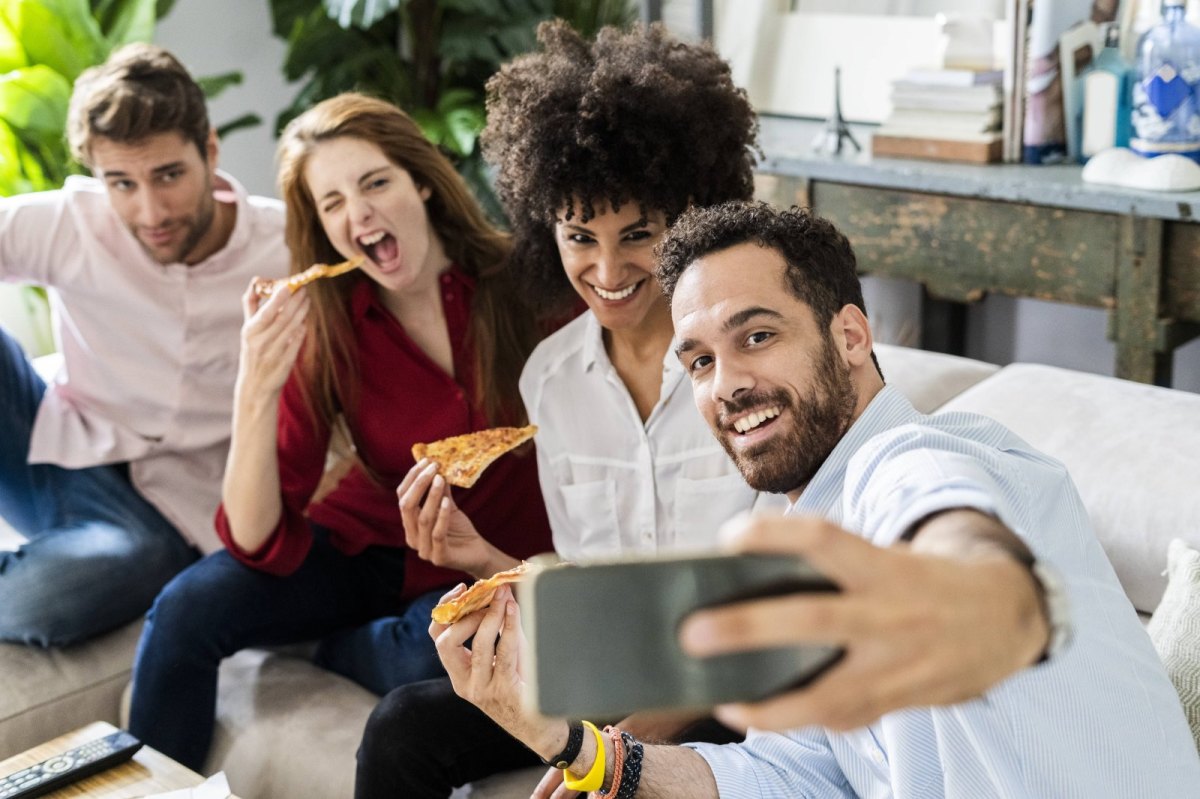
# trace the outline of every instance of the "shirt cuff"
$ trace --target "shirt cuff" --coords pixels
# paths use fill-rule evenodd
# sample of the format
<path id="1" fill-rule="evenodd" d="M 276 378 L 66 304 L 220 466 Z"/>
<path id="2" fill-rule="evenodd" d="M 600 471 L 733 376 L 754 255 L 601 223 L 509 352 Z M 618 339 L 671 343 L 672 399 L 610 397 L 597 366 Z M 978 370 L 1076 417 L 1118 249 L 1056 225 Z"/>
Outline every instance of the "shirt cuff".
<path id="1" fill-rule="evenodd" d="M 912 527 L 928 517 L 941 512 L 959 509 L 973 510 L 996 517 L 1010 529 L 1014 529 L 1010 523 L 1004 519 L 994 498 L 987 492 L 979 488 L 967 486 L 957 486 L 937 490 L 919 498 L 898 512 L 885 532 L 872 542 L 879 546 L 889 547 L 908 533 Z"/>
<path id="2" fill-rule="evenodd" d="M 718 795 L 724 799 L 760 799 L 764 794 L 758 782 L 754 761 L 740 745 L 730 744 L 726 745 L 707 743 L 685 743 L 681 746 L 693 749 L 706 761 L 718 786 Z"/>

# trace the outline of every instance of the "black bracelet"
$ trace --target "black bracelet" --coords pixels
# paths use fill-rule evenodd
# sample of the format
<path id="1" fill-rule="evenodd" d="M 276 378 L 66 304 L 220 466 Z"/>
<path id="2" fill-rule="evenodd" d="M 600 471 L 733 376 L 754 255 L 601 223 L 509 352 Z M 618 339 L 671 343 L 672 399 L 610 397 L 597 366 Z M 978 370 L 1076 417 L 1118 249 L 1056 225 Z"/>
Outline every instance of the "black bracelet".
<path id="1" fill-rule="evenodd" d="M 627 733 L 622 733 L 626 749 L 626 756 L 624 762 L 621 781 L 616 799 L 634 799 L 640 783 L 641 770 L 644 751 L 643 745 Z"/>
<path id="2" fill-rule="evenodd" d="M 568 739 L 564 748 L 560 753 L 549 759 L 542 759 L 543 764 L 562 770 L 569 767 L 578 756 L 581 749 L 584 737 L 584 727 L 580 721 L 570 721 Z"/>

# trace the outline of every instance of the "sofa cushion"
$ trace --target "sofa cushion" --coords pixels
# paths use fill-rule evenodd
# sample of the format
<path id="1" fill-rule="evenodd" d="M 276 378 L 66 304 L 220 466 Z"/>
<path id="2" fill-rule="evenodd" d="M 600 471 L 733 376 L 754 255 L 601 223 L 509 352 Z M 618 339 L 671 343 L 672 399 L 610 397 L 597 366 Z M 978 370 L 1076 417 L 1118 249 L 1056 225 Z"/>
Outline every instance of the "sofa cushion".
<path id="1" fill-rule="evenodd" d="M 1169 675 L 1178 693 L 1198 748 L 1200 751 L 1200 552 L 1190 547 L 1182 540 L 1176 539 L 1170 543 L 1168 553 L 1168 584 L 1162 599 L 1147 628 L 1156 650 L 1166 666 Z"/>
<path id="2" fill-rule="evenodd" d="M 930 413 L 955 396 L 998 371 L 1000 367 L 989 363 L 956 356 L 891 345 L 876 344 L 874 350 L 887 383 L 896 387 L 921 413 Z"/>
<path id="3" fill-rule="evenodd" d="M 1167 583 L 1161 572 L 1169 541 L 1178 537 L 1200 546 L 1200 491 L 1195 480 L 1200 473 L 1200 395 L 1042 365 L 1018 364 L 1007 367 L 948 402 L 942 410 L 978 412 L 998 420 L 1038 449 L 1064 463 L 1079 490 L 1095 530 L 1129 598 L 1140 612 L 1153 612 Z"/>
<path id="4" fill-rule="evenodd" d="M 0 644 L 0 760 L 92 722 L 102 720 L 118 724 L 120 696 L 130 677 L 133 657 L 141 627 L 140 621 L 85 643 L 64 648 L 44 649 L 18 644 Z"/>
<path id="5" fill-rule="evenodd" d="M 258 799 L 291 799 L 308 796 L 335 799 L 352 797 L 356 766 L 356 752 L 367 719 L 379 698 L 354 683 L 292 655 L 246 649 L 221 663 L 217 723 L 206 773 L 224 770 L 236 795 Z"/>

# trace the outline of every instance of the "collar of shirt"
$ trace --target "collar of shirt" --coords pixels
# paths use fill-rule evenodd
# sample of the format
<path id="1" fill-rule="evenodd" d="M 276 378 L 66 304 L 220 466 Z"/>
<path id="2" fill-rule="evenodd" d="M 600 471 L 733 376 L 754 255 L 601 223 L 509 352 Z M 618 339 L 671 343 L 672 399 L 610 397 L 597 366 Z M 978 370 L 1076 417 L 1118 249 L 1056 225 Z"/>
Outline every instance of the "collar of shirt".
<path id="1" fill-rule="evenodd" d="M 867 442 L 877 435 L 902 424 L 918 420 L 922 416 L 896 388 L 885 385 L 846 432 L 798 498 L 787 510 L 787 515 L 798 514 L 819 515 L 828 518 L 841 502 L 844 489 L 844 478 L 849 461 Z"/>
<path id="2" fill-rule="evenodd" d="M 373 280 L 368 278 L 360 281 L 358 285 L 353 289 L 350 300 L 351 314 L 354 321 L 361 321 L 370 308 L 384 310 Z M 443 284 L 443 295 L 448 287 L 459 289 L 459 298 L 469 298 L 473 296 L 476 281 L 468 275 L 456 264 L 452 264 L 438 278 Z"/>

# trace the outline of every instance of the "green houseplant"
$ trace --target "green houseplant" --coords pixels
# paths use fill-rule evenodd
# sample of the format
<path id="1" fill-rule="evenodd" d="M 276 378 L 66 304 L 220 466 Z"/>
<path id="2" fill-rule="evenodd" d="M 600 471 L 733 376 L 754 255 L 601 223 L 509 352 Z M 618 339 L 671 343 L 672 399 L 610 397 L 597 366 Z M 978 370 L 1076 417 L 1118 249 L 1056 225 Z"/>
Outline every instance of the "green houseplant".
<path id="1" fill-rule="evenodd" d="M 68 103 L 74 81 L 82 71 L 105 60 L 112 49 L 134 41 L 150 41 L 157 20 L 170 10 L 175 0 L 0 0 L 0 196 L 59 188 L 68 176 L 82 169 L 71 159 L 64 135 Z M 30 287 L 23 292 L 26 309 L 35 319 L 32 349 L 39 353 L 52 351 L 44 290 Z M 198 79 L 209 97 L 241 81 L 240 73 L 235 72 Z M 262 121 L 249 113 L 218 128 L 220 134 Z"/>
<path id="2" fill-rule="evenodd" d="M 288 42 L 284 76 L 301 84 L 292 104 L 278 116 L 277 130 L 313 104 L 343 91 L 358 90 L 390 100 L 412 114 L 428 138 L 449 154 L 491 215 L 500 221 L 504 215 L 490 188 L 476 140 L 485 123 L 484 83 L 504 62 L 534 46 L 536 25 L 542 20 L 562 16 L 588 37 L 605 24 L 628 25 L 637 13 L 630 0 L 271 0 L 274 33 Z"/>

